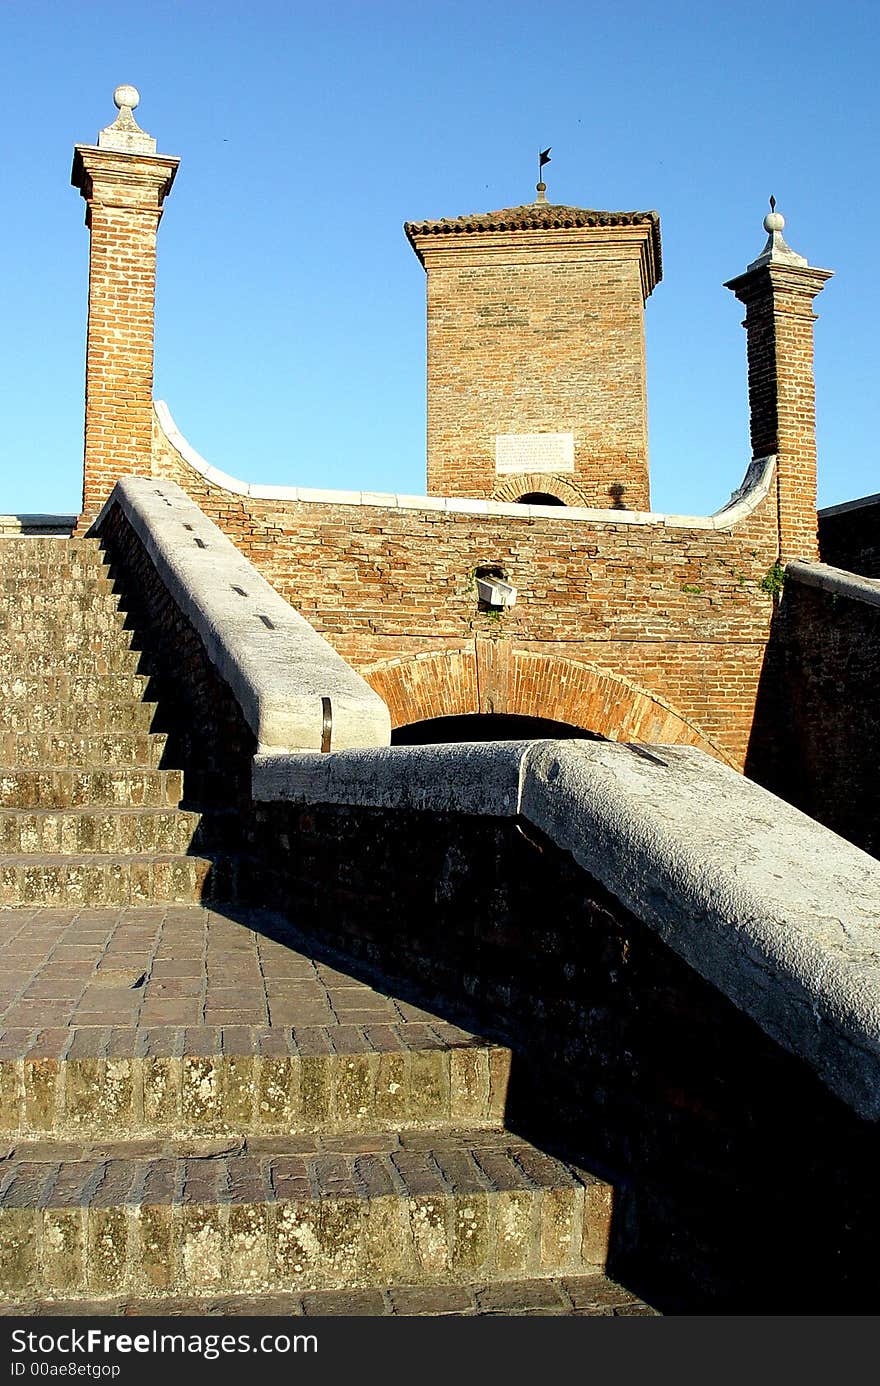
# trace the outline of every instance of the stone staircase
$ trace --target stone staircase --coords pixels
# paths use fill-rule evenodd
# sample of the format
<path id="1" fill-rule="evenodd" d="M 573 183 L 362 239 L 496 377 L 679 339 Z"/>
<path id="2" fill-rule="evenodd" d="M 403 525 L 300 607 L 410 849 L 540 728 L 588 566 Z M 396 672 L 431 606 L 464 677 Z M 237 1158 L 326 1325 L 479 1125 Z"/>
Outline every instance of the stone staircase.
<path id="1" fill-rule="evenodd" d="M 182 808 L 183 769 L 167 765 L 167 736 L 152 730 L 157 707 L 147 699 L 150 661 L 133 647 L 97 540 L 24 537 L 0 540 L 0 868 L 0 905 L 111 905 L 193 901 L 229 895 L 230 854 L 198 851 L 201 815 Z"/>
<path id="2" fill-rule="evenodd" d="M 602 1276 L 612 1213 L 608 1185 L 543 1153 L 503 1126 L 510 1052 L 407 1003 L 301 939 L 287 919 L 236 899 L 234 854 L 206 845 L 203 813 L 185 799 L 185 767 L 167 764 L 169 746 L 149 697 L 149 659 L 135 650 L 96 540 L 0 537 L 0 1313 L 38 1313 L 100 1307 L 112 1313 L 200 1313 L 220 1301 L 224 1313 L 482 1313 L 635 1313 L 652 1311 Z"/>

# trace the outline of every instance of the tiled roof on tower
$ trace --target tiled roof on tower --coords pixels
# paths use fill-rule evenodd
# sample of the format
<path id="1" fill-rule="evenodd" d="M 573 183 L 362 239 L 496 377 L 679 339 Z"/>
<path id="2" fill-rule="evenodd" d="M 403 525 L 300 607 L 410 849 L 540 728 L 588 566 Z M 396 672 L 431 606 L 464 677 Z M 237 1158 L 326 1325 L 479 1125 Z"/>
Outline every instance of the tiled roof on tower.
<path id="1" fill-rule="evenodd" d="M 422 258 L 415 237 L 430 235 L 466 235 L 475 233 L 544 230 L 591 227 L 604 228 L 650 225 L 657 283 L 662 275 L 660 220 L 658 211 L 604 211 L 550 203 L 540 198 L 532 203 L 481 213 L 468 214 L 453 218 L 429 219 L 405 223 L 405 233 L 418 256 Z"/>

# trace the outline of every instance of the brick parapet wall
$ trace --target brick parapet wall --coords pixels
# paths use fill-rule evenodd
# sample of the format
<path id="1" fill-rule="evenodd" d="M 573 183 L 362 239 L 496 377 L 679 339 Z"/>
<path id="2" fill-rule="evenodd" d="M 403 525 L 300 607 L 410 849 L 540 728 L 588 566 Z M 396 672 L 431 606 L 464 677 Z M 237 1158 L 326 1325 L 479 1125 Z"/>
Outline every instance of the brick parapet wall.
<path id="1" fill-rule="evenodd" d="M 880 717 L 877 706 L 877 688 L 880 681 L 880 590 L 875 601 L 860 600 L 841 585 L 834 591 L 833 570 L 827 569 L 829 586 L 812 586 L 798 578 L 796 569 L 788 572 L 760 683 L 756 734 L 748 757 L 747 773 L 775 793 L 864 850 L 880 857 Z"/>
<path id="2" fill-rule="evenodd" d="M 610 1271 L 644 1278 L 669 1306 L 720 1304 L 759 1313 L 783 1289 L 792 1307 L 814 1301 L 816 1265 L 822 1264 L 822 1292 L 838 1305 L 855 1292 L 864 1305 L 876 1294 L 875 1222 L 877 1131 L 830 1096 L 801 1061 L 786 1054 L 716 990 L 702 980 L 605 889 L 529 823 L 451 813 L 274 804 L 257 807 L 254 843 L 264 892 L 330 949 L 337 946 L 358 959 L 367 978 L 375 967 L 412 999 L 513 1046 L 507 1122 L 548 1144 L 559 1143 L 589 1169 L 611 1178 L 615 1188 Z"/>
<path id="3" fill-rule="evenodd" d="M 477 652 L 480 641 L 504 641 L 518 655 L 562 659 L 558 674 L 565 676 L 565 660 L 591 665 L 622 678 L 665 705 L 714 749 L 740 765 L 745 757 L 772 603 L 759 585 L 777 556 L 775 504 L 771 495 L 729 531 L 657 523 L 633 524 L 567 519 L 563 510 L 546 518 L 255 498 L 214 485 L 187 463 L 156 422 L 154 437 L 155 473 L 176 480 L 253 561 L 263 574 L 359 671 L 440 651 Z M 518 590 L 517 604 L 501 616 L 479 611 L 472 571 L 489 563 L 502 567 Z M 520 681 L 519 701 L 524 711 L 538 712 L 526 679 Z M 400 720 L 416 720 L 418 701 L 407 716 L 399 709 Z M 604 735 L 623 731 L 607 720 Z M 539 679 L 549 681 L 546 663 Z"/>

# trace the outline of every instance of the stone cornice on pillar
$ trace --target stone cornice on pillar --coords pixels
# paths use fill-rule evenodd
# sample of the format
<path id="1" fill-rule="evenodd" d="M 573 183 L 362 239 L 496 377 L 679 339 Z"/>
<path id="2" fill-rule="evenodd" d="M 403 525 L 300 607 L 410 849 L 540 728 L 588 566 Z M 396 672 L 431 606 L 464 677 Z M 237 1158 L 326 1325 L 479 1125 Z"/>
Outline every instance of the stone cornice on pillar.
<path id="1" fill-rule="evenodd" d="M 792 264 L 771 263 L 757 266 L 726 282 L 724 286 L 732 291 L 738 299 L 746 305 L 755 300 L 772 294 L 774 298 L 783 294 L 791 296 L 788 302 L 776 304 L 781 311 L 797 311 L 796 301 L 799 297 L 806 306 L 821 290 L 835 272 L 808 265 L 800 266 Z M 811 313 L 811 309 L 803 309 Z"/>
<path id="2" fill-rule="evenodd" d="M 162 205 L 173 183 L 180 160 L 174 156 L 133 153 L 78 144 L 74 149 L 71 184 L 78 189 L 90 205 L 95 199 L 108 206 L 116 205 L 128 208 L 156 208 L 161 216 Z M 89 212 L 87 208 L 86 219 L 88 224 Z"/>

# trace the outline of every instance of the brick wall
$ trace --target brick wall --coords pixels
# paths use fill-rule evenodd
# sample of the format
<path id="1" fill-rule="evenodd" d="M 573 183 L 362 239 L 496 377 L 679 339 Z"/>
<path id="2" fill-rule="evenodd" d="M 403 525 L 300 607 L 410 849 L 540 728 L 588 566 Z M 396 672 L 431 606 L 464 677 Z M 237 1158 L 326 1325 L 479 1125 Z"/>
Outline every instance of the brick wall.
<path id="1" fill-rule="evenodd" d="M 761 677 L 756 728 L 746 766 L 749 776 L 866 851 L 880 857 L 880 718 L 877 706 L 877 688 L 880 683 L 880 607 L 810 586 L 788 575 Z"/>
<path id="2" fill-rule="evenodd" d="M 644 328 L 645 248 L 655 229 L 645 216 L 646 224 L 619 228 L 548 225 L 547 229 L 478 230 L 473 234 L 423 234 L 420 228 L 407 228 L 427 271 L 427 460 L 429 492 L 451 496 L 486 497 L 509 493 L 511 476 L 496 473 L 496 435 L 572 433 L 574 440 L 574 471 L 523 477 L 522 493 L 546 491 L 574 504 L 649 509 Z"/>
<path id="3" fill-rule="evenodd" d="M 773 603 L 759 586 L 776 557 L 775 507 L 771 496 L 731 532 L 567 520 L 563 510 L 547 519 L 299 501 L 273 501 L 235 494 L 209 482 L 185 462 L 156 425 L 155 473 L 175 480 L 200 504 L 286 598 L 390 701 L 397 723 L 419 719 L 425 704 L 473 712 L 482 710 L 477 669 L 492 682 L 494 710 L 562 718 L 623 740 L 639 727 L 697 745 L 742 765 Z M 516 605 L 502 615 L 479 610 L 472 571 L 484 564 L 499 564 L 519 591 Z M 460 654 L 459 661 L 419 661 L 421 655 Z M 577 679 L 584 680 L 584 701 L 576 695 Z M 447 684 L 431 694 L 427 680 Z M 572 667 L 589 666 L 589 677 Z"/>

